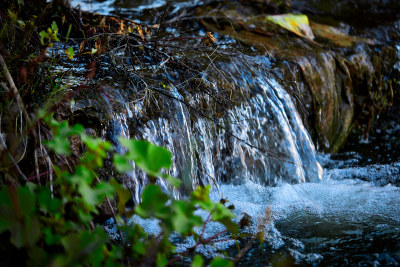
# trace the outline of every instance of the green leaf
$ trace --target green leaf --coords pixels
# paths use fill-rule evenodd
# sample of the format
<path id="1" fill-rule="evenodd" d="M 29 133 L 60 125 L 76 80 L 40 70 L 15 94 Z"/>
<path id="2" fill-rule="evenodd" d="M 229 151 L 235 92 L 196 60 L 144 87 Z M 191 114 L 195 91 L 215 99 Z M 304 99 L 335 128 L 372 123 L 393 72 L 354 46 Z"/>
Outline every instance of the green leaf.
<path id="1" fill-rule="evenodd" d="M 112 149 L 112 146 L 110 142 L 105 141 L 100 138 L 94 138 L 90 136 L 86 135 L 82 135 L 82 140 L 85 144 L 87 146 L 92 150 L 95 151 L 102 152 L 101 154 L 104 156 L 106 156 L 106 152 L 104 152 Z"/>
<path id="2" fill-rule="evenodd" d="M 81 222 L 85 224 L 89 224 L 93 219 L 93 216 L 89 213 L 86 211 L 82 209 L 78 209 L 78 215 Z"/>
<path id="3" fill-rule="evenodd" d="M 17 21 L 17 22 L 20 27 L 23 28 L 27 25 L 26 24 L 24 21 L 20 20 Z"/>
<path id="4" fill-rule="evenodd" d="M 112 144 L 99 138 L 94 138 L 90 136 L 86 135 L 81 135 L 82 140 L 86 146 L 86 150 L 84 155 L 81 159 L 81 163 L 89 169 L 93 170 L 99 168 L 103 166 L 103 159 L 107 157 L 107 151 L 111 150 L 112 148 Z"/>
<path id="5" fill-rule="evenodd" d="M 58 27 L 55 21 L 53 21 L 51 25 L 51 29 L 55 32 L 59 31 L 58 30 Z"/>
<path id="6" fill-rule="evenodd" d="M 60 129 L 60 133 L 58 133 L 62 136 L 67 137 L 74 135 L 82 135 L 84 130 L 83 126 L 80 124 L 74 124 L 72 128 L 67 125 L 69 124 L 65 121 L 62 121 L 61 124 Z"/>
<path id="7" fill-rule="evenodd" d="M 68 42 L 69 37 L 71 32 L 72 26 L 72 24 L 70 24 L 68 29 L 67 32 L 66 37 L 66 41 L 64 42 Z"/>
<path id="8" fill-rule="evenodd" d="M 35 213 L 36 209 L 36 198 L 28 186 L 22 186 L 16 189 L 6 186 L 4 186 L 0 192 L 0 233 L 6 231 L 10 231 L 10 242 L 17 248 L 21 248 L 25 246 L 32 246 L 36 243 L 40 236 L 40 226 L 39 221 Z"/>
<path id="9" fill-rule="evenodd" d="M 116 154 L 115 154 L 113 159 L 113 163 L 116 169 L 120 172 L 125 172 L 133 170 L 133 167 L 124 156 Z"/>
<path id="10" fill-rule="evenodd" d="M 32 246 L 36 243 L 40 236 L 40 226 L 38 218 L 35 215 L 30 217 L 25 217 L 25 222 L 18 221 L 10 227 L 11 236 L 10 240 L 15 247 L 20 248 L 27 246 Z"/>
<path id="11" fill-rule="evenodd" d="M 156 263 L 157 267 L 165 267 L 168 263 L 168 261 L 165 254 L 161 253 L 159 253 L 157 254 Z"/>
<path id="12" fill-rule="evenodd" d="M 101 203 L 104 197 L 109 196 L 113 193 L 114 189 L 112 186 L 106 183 L 101 183 L 97 184 L 95 188 L 90 187 L 87 183 L 80 183 L 78 189 L 79 192 L 87 204 L 93 207 L 96 206 Z"/>
<path id="13" fill-rule="evenodd" d="M 224 259 L 221 258 L 221 257 L 218 257 L 214 258 L 210 264 L 210 267 L 233 267 L 233 263 L 231 261 Z"/>
<path id="14" fill-rule="evenodd" d="M 194 206 L 192 203 L 185 201 L 174 201 L 172 204 L 173 212 L 172 223 L 174 227 L 174 230 L 182 234 L 186 234 L 191 232 L 193 231 L 193 227 L 197 226 L 201 226 L 203 222 L 201 217 L 197 216 L 194 215 Z"/>
<path id="15" fill-rule="evenodd" d="M 52 32 L 57 32 L 58 30 L 57 24 L 54 20 L 52 24 L 51 25 L 51 29 L 54 31 Z"/>
<path id="16" fill-rule="evenodd" d="M 55 120 L 51 118 L 46 120 L 47 124 L 54 129 L 52 133 L 55 133 L 53 140 L 46 141 L 45 145 L 51 149 L 57 154 L 70 155 L 70 150 L 69 148 L 70 142 L 68 138 L 73 135 L 81 135 L 83 132 L 83 126 L 79 124 L 74 125 L 72 128 L 68 126 L 68 122 L 64 121 L 60 123 Z"/>
<path id="17" fill-rule="evenodd" d="M 182 181 L 172 176 L 163 174 L 160 174 L 160 176 L 164 178 L 168 183 L 174 187 L 178 188 L 181 185 Z"/>
<path id="18" fill-rule="evenodd" d="M 37 195 L 39 206 L 39 208 L 42 212 L 54 214 L 58 209 L 62 203 L 61 199 L 56 198 L 52 198 L 51 193 L 49 189 L 45 187 L 41 187 Z"/>
<path id="19" fill-rule="evenodd" d="M 232 219 L 225 218 L 223 219 L 217 220 L 225 226 L 230 233 L 237 234 L 239 230 L 239 229 L 238 225 L 231 220 Z"/>
<path id="20" fill-rule="evenodd" d="M 111 257 L 114 259 L 122 259 L 123 257 L 123 247 L 119 246 L 112 246 L 111 253 Z"/>
<path id="21" fill-rule="evenodd" d="M 28 216 L 33 215 L 36 209 L 36 198 L 34 194 L 32 193 L 28 187 L 23 186 L 18 189 L 18 196 L 20 211 L 23 215 Z"/>
<path id="22" fill-rule="evenodd" d="M 54 113 L 52 113 L 48 114 L 48 111 L 44 109 L 40 110 L 39 110 L 38 114 L 51 129 L 53 134 L 55 135 L 58 134 L 61 123 L 59 122 L 53 117 Z"/>
<path id="23" fill-rule="evenodd" d="M 142 169 L 146 172 L 152 175 L 159 172 L 161 168 L 169 169 L 172 165 L 171 157 L 171 153 L 166 149 L 155 145 L 143 140 L 141 141 L 124 139 L 126 138 L 118 138 L 118 139 L 122 145 L 128 148 L 128 152 L 126 156 L 128 160 L 133 160 L 138 167 Z"/>
<path id="24" fill-rule="evenodd" d="M 68 59 L 71 60 L 72 60 L 75 54 L 75 53 L 72 47 L 69 47 L 69 48 L 65 50 L 65 52 L 67 56 Z"/>
<path id="25" fill-rule="evenodd" d="M 96 194 L 97 194 L 100 201 L 101 201 L 106 197 L 110 198 L 111 200 L 113 197 L 114 191 L 115 191 L 113 186 L 108 183 L 104 182 L 101 182 L 97 184 L 95 188 Z"/>
<path id="26" fill-rule="evenodd" d="M 82 197 L 88 205 L 93 206 L 97 205 L 98 203 L 98 198 L 95 190 L 90 187 L 87 183 L 81 183 L 78 188 L 78 190 Z"/>
<path id="27" fill-rule="evenodd" d="M 209 185 L 208 185 L 204 187 L 198 186 L 197 186 L 195 190 L 192 192 L 191 197 L 192 200 L 197 202 L 201 202 L 208 201 L 209 199 L 209 195 L 211 186 Z"/>
<path id="28" fill-rule="evenodd" d="M 199 255 L 195 255 L 195 257 L 194 257 L 192 262 L 191 267 L 202 267 L 204 263 L 203 258 Z"/>
<path id="29" fill-rule="evenodd" d="M 218 221 L 222 219 L 231 219 L 235 217 L 233 213 L 222 204 L 220 203 L 216 203 L 212 212 L 212 219 Z"/>
<path id="30" fill-rule="evenodd" d="M 27 182 L 25 185 L 32 193 L 36 193 L 35 192 L 38 187 L 38 185 L 31 182 Z"/>
<path id="31" fill-rule="evenodd" d="M 78 185 L 82 183 L 90 184 L 93 180 L 94 178 L 92 174 L 86 167 L 82 166 L 78 166 L 75 171 L 75 173 L 68 178 L 68 182 L 69 181 L 74 184 Z"/>
<path id="32" fill-rule="evenodd" d="M 48 227 L 47 227 L 43 230 L 44 236 L 45 234 L 45 239 L 44 239 L 47 245 L 50 245 L 59 244 L 60 241 L 62 236 L 59 234 L 53 234 L 51 229 Z"/>
<path id="33" fill-rule="evenodd" d="M 199 186 L 193 191 L 191 195 L 191 199 L 194 203 L 198 204 L 201 208 L 207 211 L 211 211 L 214 209 L 215 205 L 215 203 L 210 200 L 209 197 L 209 192 L 211 187 L 212 186 L 208 185 L 204 187 Z"/>
<path id="34" fill-rule="evenodd" d="M 41 31 L 39 34 L 40 38 L 40 41 L 43 46 L 44 44 L 44 38 L 49 38 L 48 32 L 47 34 L 45 31 Z"/>
<path id="35" fill-rule="evenodd" d="M 132 245 L 132 247 L 133 251 L 140 255 L 145 255 L 146 253 L 146 245 L 144 243 L 140 242 L 137 242 Z"/>
<path id="36" fill-rule="evenodd" d="M 108 240 L 108 237 L 104 230 L 98 228 L 94 231 L 84 231 L 77 233 L 70 234 L 62 238 L 61 242 L 64 247 L 66 252 L 60 263 L 61 266 L 84 266 L 86 265 L 99 266 L 104 257 L 103 251 L 105 244 Z"/>
<path id="37" fill-rule="evenodd" d="M 70 148 L 69 150 L 70 141 L 64 137 L 59 136 L 55 137 L 54 136 L 53 140 L 47 141 L 43 143 L 50 149 L 53 150 L 56 154 L 60 155 L 64 155 L 69 156 L 71 153 Z"/>
<path id="38" fill-rule="evenodd" d="M 143 192 L 142 197 L 142 203 L 136 207 L 135 212 L 140 216 L 144 218 L 148 218 L 152 216 L 158 218 L 165 219 L 170 218 L 171 214 L 170 208 L 166 206 L 166 202 L 170 199 L 167 195 L 162 192 L 160 187 L 156 185 L 148 185 Z"/>

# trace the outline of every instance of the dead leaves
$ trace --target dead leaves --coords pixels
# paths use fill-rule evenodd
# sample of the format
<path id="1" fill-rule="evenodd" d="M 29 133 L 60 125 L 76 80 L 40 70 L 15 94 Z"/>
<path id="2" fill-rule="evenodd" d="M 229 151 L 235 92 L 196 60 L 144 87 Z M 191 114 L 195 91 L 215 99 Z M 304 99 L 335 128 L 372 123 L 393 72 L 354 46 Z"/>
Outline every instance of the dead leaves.
<path id="1" fill-rule="evenodd" d="M 368 44 L 374 45 L 375 41 L 371 39 L 367 38 L 358 37 L 349 35 L 344 31 L 334 27 L 317 23 L 311 22 L 311 28 L 313 31 L 316 37 L 324 39 L 324 40 L 337 46 L 346 47 L 350 47 L 354 45 L 355 43 L 360 42 L 364 42 Z"/>
<path id="2" fill-rule="evenodd" d="M 315 39 L 314 35 L 327 41 L 335 45 L 343 47 L 348 47 L 352 46 L 357 42 L 364 42 L 370 44 L 374 44 L 373 40 L 366 38 L 362 38 L 348 35 L 347 33 L 337 28 L 327 25 L 320 24 L 312 22 L 310 25 L 307 15 L 299 14 L 282 14 L 284 15 L 267 16 L 265 19 L 274 23 L 298 35 L 311 41 Z"/>
<path id="3" fill-rule="evenodd" d="M 129 19 L 122 19 L 111 16 L 104 16 L 96 15 L 92 17 L 85 17 L 85 24 L 83 24 L 86 28 L 85 33 L 88 38 L 84 40 L 80 43 L 78 51 L 80 55 L 94 54 L 98 55 L 104 54 L 108 49 L 110 36 L 106 34 L 113 34 L 113 36 L 120 35 L 132 35 L 143 42 L 149 42 L 154 27 L 139 24 Z"/>

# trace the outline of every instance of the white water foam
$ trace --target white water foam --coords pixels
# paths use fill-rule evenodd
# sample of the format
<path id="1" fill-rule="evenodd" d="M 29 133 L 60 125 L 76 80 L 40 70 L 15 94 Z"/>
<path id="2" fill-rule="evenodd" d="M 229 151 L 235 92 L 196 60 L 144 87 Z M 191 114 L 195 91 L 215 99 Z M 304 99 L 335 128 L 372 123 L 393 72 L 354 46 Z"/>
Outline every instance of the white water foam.
<path id="1" fill-rule="evenodd" d="M 285 246 L 288 252 L 299 262 L 318 263 L 323 257 L 317 253 L 304 253 L 305 244 L 299 240 L 283 234 L 277 229 L 275 223 L 284 220 L 291 225 L 295 225 L 302 220 L 309 218 L 317 225 L 320 221 L 331 222 L 338 224 L 367 224 L 374 229 L 378 230 L 383 228 L 390 229 L 395 232 L 400 230 L 400 188 L 390 184 L 380 187 L 372 183 L 359 180 L 349 179 L 334 180 L 329 177 L 329 171 L 320 183 L 285 184 L 275 187 L 267 187 L 248 181 L 240 185 L 225 184 L 220 186 L 219 191 L 213 190 L 210 197 L 215 201 L 219 201 L 221 197 L 227 200 L 235 206 L 234 212 L 237 216 L 237 222 L 246 213 L 252 217 L 253 226 L 245 230 L 254 233 L 257 228 L 257 218 L 265 216 L 265 211 L 270 207 L 272 211 L 272 218 L 269 224 L 263 226 L 265 233 L 265 241 L 271 249 L 275 250 Z M 211 258 L 216 256 L 220 250 L 224 250 L 235 245 L 235 240 L 225 240 L 228 236 L 221 236 L 220 239 L 225 241 L 196 247 L 196 252 Z M 134 216 L 132 222 L 141 224 L 148 233 L 158 233 L 160 229 L 155 220 L 144 220 Z M 204 234 L 203 239 L 213 236 L 225 229 L 221 224 L 212 222 L 207 224 Z M 196 244 L 194 238 L 186 238 L 183 242 L 179 242 L 176 246 L 176 252 L 183 252 Z M 200 214 L 205 220 L 208 213 L 202 212 Z M 352 234 L 344 227 L 343 233 Z M 200 234 L 203 229 L 195 229 Z"/>
<path id="2" fill-rule="evenodd" d="M 293 185 L 287 184 L 272 188 L 270 187 L 265 188 L 250 182 L 238 186 L 232 185 L 221 185 L 220 190 L 222 195 L 235 205 L 236 213 L 245 212 L 251 216 L 259 216 L 267 207 L 271 207 L 273 214 L 275 220 L 283 219 L 299 212 L 304 212 L 322 217 L 332 217 L 341 218 L 356 222 L 363 222 L 376 216 L 381 218 L 400 222 L 400 207 L 399 203 L 400 195 L 400 189 L 390 184 L 382 187 L 377 187 L 371 183 L 358 180 L 349 179 L 337 180 L 325 179 L 319 183 L 306 183 Z"/>

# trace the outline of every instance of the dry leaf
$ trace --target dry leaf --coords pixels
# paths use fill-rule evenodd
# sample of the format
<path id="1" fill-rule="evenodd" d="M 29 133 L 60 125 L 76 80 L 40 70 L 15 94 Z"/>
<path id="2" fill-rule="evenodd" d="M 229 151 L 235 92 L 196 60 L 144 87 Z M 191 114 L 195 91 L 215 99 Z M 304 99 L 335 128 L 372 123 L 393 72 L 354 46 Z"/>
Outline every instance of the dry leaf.
<path id="1" fill-rule="evenodd" d="M 105 48 L 101 43 L 100 40 L 98 43 L 96 40 L 95 45 L 95 49 L 97 49 L 97 55 L 101 55 L 106 49 Z"/>
<path id="2" fill-rule="evenodd" d="M 314 39 L 314 35 L 312 30 L 309 24 L 308 18 L 306 15 L 300 14 L 282 14 L 284 15 L 280 15 L 266 16 L 266 20 L 268 20 L 294 33 L 302 37 L 307 39 L 312 40 Z"/>
<path id="3" fill-rule="evenodd" d="M 205 45 L 210 46 L 216 41 L 216 39 L 212 34 L 211 32 L 207 32 L 207 34 L 203 38 L 201 42 L 201 45 Z"/>
<path id="4" fill-rule="evenodd" d="M 81 42 L 78 52 L 79 54 L 83 51 L 86 41 L 87 40 L 85 40 Z"/>
<path id="5" fill-rule="evenodd" d="M 364 42 L 373 45 L 375 44 L 375 41 L 371 39 L 367 38 L 358 37 L 349 35 L 345 32 L 337 28 L 327 25 L 320 24 L 312 22 L 311 23 L 311 27 L 316 37 L 322 38 L 335 45 L 343 47 L 349 47 L 354 45 L 355 43 L 360 42 Z"/>
<path id="6" fill-rule="evenodd" d="M 143 30 L 141 25 L 137 25 L 138 31 L 139 34 L 143 41 L 145 41 L 145 37 L 143 33 Z"/>
<path id="7" fill-rule="evenodd" d="M 124 22 L 122 19 L 120 22 L 120 28 L 118 32 L 116 33 L 120 34 L 123 34 L 124 32 Z"/>
<path id="8" fill-rule="evenodd" d="M 93 61 L 89 63 L 88 63 L 86 67 L 87 71 L 85 74 L 85 78 L 89 79 L 93 79 L 95 77 L 96 71 L 96 63 L 97 63 L 95 59 L 94 61 Z"/>
<path id="9" fill-rule="evenodd" d="M 99 27 L 106 27 L 106 18 L 107 17 L 103 16 L 100 22 Z"/>
<path id="10" fill-rule="evenodd" d="M 147 42 L 151 36 L 151 31 L 147 26 L 145 29 L 145 34 Z"/>

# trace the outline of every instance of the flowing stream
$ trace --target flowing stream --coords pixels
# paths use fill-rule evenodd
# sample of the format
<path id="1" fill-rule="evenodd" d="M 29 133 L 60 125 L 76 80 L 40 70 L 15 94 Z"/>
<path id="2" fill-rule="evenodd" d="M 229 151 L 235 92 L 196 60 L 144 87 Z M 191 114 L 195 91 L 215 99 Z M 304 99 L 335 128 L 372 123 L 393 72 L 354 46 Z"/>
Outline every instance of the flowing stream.
<path id="1" fill-rule="evenodd" d="M 292 97 L 270 72 L 271 63 L 268 58 L 259 56 L 250 60 L 250 56 L 231 63 L 220 63 L 220 68 L 235 79 L 228 80 L 236 88 L 240 88 L 249 93 L 247 100 L 229 110 L 228 115 L 213 121 L 201 116 L 191 117 L 189 107 L 178 100 L 184 98 L 174 86 L 168 91 L 176 99 L 167 99 L 168 115 L 146 121 L 137 128 L 131 129 L 131 121 L 143 118 L 141 103 L 128 102 L 127 92 L 104 89 L 108 97 L 104 99 L 103 108 L 112 114 L 103 132 L 103 137 L 112 140 L 119 149 L 116 137 L 142 138 L 166 147 L 172 152 L 174 165 L 171 174 L 181 178 L 185 187 L 182 191 L 173 191 L 174 197 L 181 197 L 197 185 L 212 184 L 212 198 L 219 200 L 222 196 L 235 206 L 235 213 L 240 217 L 245 213 L 253 217 L 255 223 L 270 207 L 272 216 L 265 228 L 265 242 L 261 245 L 255 244 L 237 265 L 263 266 L 267 264 L 286 264 L 319 265 L 398 266 L 400 262 L 400 158 L 397 152 L 400 125 L 393 123 L 390 129 L 374 134 L 364 146 L 368 152 L 356 150 L 362 146 L 356 145 L 339 154 L 318 154 L 297 110 Z M 107 14 L 112 12 L 113 1 L 72 1 L 72 5 L 80 2 L 82 8 Z M 149 9 L 162 7 L 166 1 L 138 1 L 142 4 L 120 9 L 121 13 L 130 11 L 143 12 Z M 139 201 L 140 193 L 146 183 L 144 176 L 139 172 L 131 172 L 130 178 L 135 190 L 135 201 Z M 217 247 L 224 249 L 233 257 L 237 252 L 234 242 L 220 242 Z M 198 246 L 198 250 L 208 257 L 214 257 L 217 250 L 214 246 Z M 210 236 L 218 231 L 221 226 L 210 224 L 205 233 Z M 157 222 L 145 222 L 147 231 L 157 232 Z M 193 244 L 194 240 L 183 240 L 178 245 L 178 251 Z M 110 96 L 123 106 L 123 113 L 107 100 Z M 213 77 L 205 72 L 204 79 L 214 86 Z M 199 101 L 198 96 L 193 95 L 193 102 Z M 161 184 L 166 190 L 170 190 L 167 185 Z M 84 100 L 73 104 L 77 107 Z M 132 220 L 141 223 L 139 217 Z"/>

